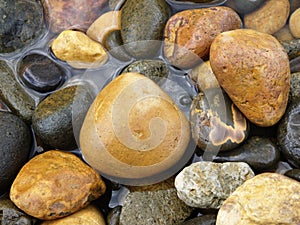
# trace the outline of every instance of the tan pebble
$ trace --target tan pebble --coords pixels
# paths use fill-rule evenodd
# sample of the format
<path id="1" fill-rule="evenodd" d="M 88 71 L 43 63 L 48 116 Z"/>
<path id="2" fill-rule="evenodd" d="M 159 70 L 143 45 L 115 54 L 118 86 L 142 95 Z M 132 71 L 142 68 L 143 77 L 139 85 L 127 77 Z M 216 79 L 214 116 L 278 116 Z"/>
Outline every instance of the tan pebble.
<path id="1" fill-rule="evenodd" d="M 300 183 L 285 176 L 274 173 L 265 173 L 257 175 L 253 178 L 248 180 L 235 190 L 225 201 L 218 212 L 216 225 L 252 225 L 281 224 L 298 225 L 300 221 Z"/>
<path id="2" fill-rule="evenodd" d="M 244 16 L 244 22 L 245 28 L 252 29 L 262 32 L 270 34 L 273 34 L 280 30 L 285 25 L 287 20 L 289 16 L 290 9 L 290 5 L 289 0 L 267 0 L 259 9 Z"/>
<path id="3" fill-rule="evenodd" d="M 106 36 L 111 32 L 115 30 L 120 30 L 121 28 L 121 11 L 110 11 L 100 16 L 88 29 L 86 33 L 90 38 L 102 44 L 106 43 L 105 42 Z"/>
<path id="4" fill-rule="evenodd" d="M 105 63 L 108 57 L 103 46 L 99 43 L 91 39 L 83 33 L 79 31 L 70 30 L 66 30 L 59 34 L 59 36 L 52 42 L 51 48 L 55 56 L 59 59 L 65 61 L 69 64 L 75 68 L 93 68 L 98 67 Z"/>
<path id="5" fill-rule="evenodd" d="M 289 25 L 291 32 L 295 38 L 300 38 L 300 8 L 298 9 L 290 16 Z"/>
<path id="6" fill-rule="evenodd" d="M 99 209 L 92 205 L 90 205 L 85 208 L 73 214 L 63 218 L 50 221 L 45 221 L 40 224 L 42 225 L 106 225 L 105 220 L 102 214 Z"/>
<path id="7" fill-rule="evenodd" d="M 290 30 L 289 25 L 285 25 L 284 27 L 277 32 L 272 35 L 274 36 L 278 39 L 276 40 L 283 41 L 290 41 L 294 39 L 294 38 Z"/>
<path id="8" fill-rule="evenodd" d="M 90 167 L 86 165 L 83 161 L 73 154 L 56 150 L 52 150 L 36 156 L 23 166 L 12 184 L 10 192 L 10 198 L 16 206 L 31 216 L 44 220 L 50 220 L 60 218 L 71 214 L 87 206 L 90 202 L 103 194 L 106 188 L 105 184 L 97 172 Z"/>

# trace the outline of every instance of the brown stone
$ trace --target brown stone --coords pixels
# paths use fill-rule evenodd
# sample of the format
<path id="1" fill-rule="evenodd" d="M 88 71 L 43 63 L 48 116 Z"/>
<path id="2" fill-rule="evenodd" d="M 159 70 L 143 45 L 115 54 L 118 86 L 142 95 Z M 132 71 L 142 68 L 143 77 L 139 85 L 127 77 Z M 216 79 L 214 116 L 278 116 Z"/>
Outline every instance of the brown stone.
<path id="1" fill-rule="evenodd" d="M 300 222 L 300 183 L 294 180 L 282 175 L 274 173 L 264 173 L 254 177 L 254 178 L 248 180 L 239 187 L 225 200 L 218 213 L 216 225 L 252 225 L 281 224 L 298 225 Z"/>
<path id="2" fill-rule="evenodd" d="M 289 27 L 289 25 L 285 25 L 285 26 L 275 33 L 272 35 L 274 36 L 278 39 L 276 40 L 283 41 L 290 41 L 294 39 L 294 38 Z"/>
<path id="3" fill-rule="evenodd" d="M 204 8 L 200 9 L 186 10 L 173 15 L 167 22 L 164 33 L 164 54 L 171 64 L 181 68 L 190 68 L 201 62 L 201 58 L 204 58 L 208 56 L 210 46 L 213 40 L 219 33 L 230 30 L 241 28 L 241 20 L 237 13 L 228 7 L 219 6 L 219 7 Z"/>
<path id="4" fill-rule="evenodd" d="M 283 48 L 276 38 L 271 35 L 248 29 L 239 29 L 222 33 L 216 37 L 211 46 L 210 55 L 210 61 L 212 69 L 218 80 L 220 85 L 227 93 L 233 102 L 248 119 L 253 123 L 259 126 L 271 126 L 278 122 L 284 113 L 287 105 L 288 97 L 290 86 L 290 69 L 288 56 Z"/>
<path id="5" fill-rule="evenodd" d="M 244 16 L 244 22 L 245 28 L 249 29 L 253 29 L 262 32 L 270 34 L 273 34 L 280 30 L 285 25 L 290 13 L 290 5 L 289 0 L 267 0 L 259 9 Z"/>
<path id="6" fill-rule="evenodd" d="M 48 21 L 50 28 L 52 32 L 57 33 L 67 29 L 77 29 L 81 30 L 85 32 L 90 25 L 100 16 L 101 11 L 104 7 L 106 0 L 74 0 L 70 1 L 60 0 L 42 0 L 42 3 L 45 10 L 46 20 Z"/>
<path id="7" fill-rule="evenodd" d="M 96 206 L 90 205 L 85 208 L 73 214 L 63 218 L 50 221 L 45 221 L 40 224 L 42 225 L 106 225 L 105 220 L 100 210 L 95 207 Z"/>
<path id="8" fill-rule="evenodd" d="M 99 43 L 91 39 L 86 35 L 83 32 L 71 30 L 65 30 L 52 42 L 51 48 L 55 56 L 59 59 L 65 61 L 73 67 L 76 68 L 95 68 L 100 66 L 106 62 L 108 57 L 103 46 Z"/>
<path id="9" fill-rule="evenodd" d="M 291 32 L 295 38 L 300 38 L 300 21 L 299 23 L 300 19 L 300 8 L 298 9 L 290 16 L 289 25 Z"/>
<path id="10" fill-rule="evenodd" d="M 89 204 L 89 202 L 97 198 L 105 192 L 106 186 L 97 172 L 88 166 L 76 156 L 70 153 L 52 150 L 36 156 L 23 166 L 13 183 L 10 192 L 10 197 L 16 206 L 28 214 L 34 217 L 45 220 L 50 220 L 60 218 L 71 214 L 83 208 Z"/>

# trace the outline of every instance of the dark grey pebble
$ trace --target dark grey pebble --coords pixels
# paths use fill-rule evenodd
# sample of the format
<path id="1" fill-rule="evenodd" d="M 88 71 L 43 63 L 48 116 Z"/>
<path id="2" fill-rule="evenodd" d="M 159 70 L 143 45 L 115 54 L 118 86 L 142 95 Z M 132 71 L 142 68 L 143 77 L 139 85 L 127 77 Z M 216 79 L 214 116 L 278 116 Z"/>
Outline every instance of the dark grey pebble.
<path id="1" fill-rule="evenodd" d="M 117 206 L 115 207 L 108 213 L 107 220 L 107 225 L 119 225 L 121 211 L 122 207 L 121 206 Z"/>
<path id="2" fill-rule="evenodd" d="M 290 41 L 282 41 L 280 42 L 282 46 L 283 46 L 285 50 L 288 55 L 289 59 L 291 60 L 299 56 L 300 56 L 300 39 L 294 39 Z"/>
<path id="3" fill-rule="evenodd" d="M 289 100 L 289 104 L 292 104 L 292 102 L 295 102 L 299 100 L 300 98 L 300 72 L 296 72 L 298 73 L 292 73 L 290 77 L 290 87 Z"/>
<path id="4" fill-rule="evenodd" d="M 15 177 L 23 165 L 28 161 L 30 153 L 32 148 L 33 142 L 32 133 L 29 127 L 25 122 L 15 115 L 11 113 L 7 112 L 0 111 L 0 141 L 1 139 L 0 152 L 1 157 L 0 164 L 0 194 L 8 190 Z"/>
<path id="5" fill-rule="evenodd" d="M 243 14 L 249 13 L 253 11 L 262 5 L 265 1 L 266 0 L 228 0 L 226 4 L 230 7 L 234 9 L 237 12 Z"/>
<path id="6" fill-rule="evenodd" d="M 179 224 L 177 225 L 215 225 L 216 221 L 216 215 L 210 214 L 212 215 L 203 215 L 192 219 Z"/>
<path id="7" fill-rule="evenodd" d="M 284 175 L 296 180 L 300 182 L 300 169 L 290 169 L 292 170 L 288 170 Z"/>

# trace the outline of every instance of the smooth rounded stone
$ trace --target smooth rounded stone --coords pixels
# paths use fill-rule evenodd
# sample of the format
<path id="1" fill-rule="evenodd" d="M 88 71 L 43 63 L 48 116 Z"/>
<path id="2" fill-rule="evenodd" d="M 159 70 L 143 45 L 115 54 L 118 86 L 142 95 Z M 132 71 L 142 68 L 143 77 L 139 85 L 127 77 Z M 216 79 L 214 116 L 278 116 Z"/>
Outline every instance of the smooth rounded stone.
<path id="1" fill-rule="evenodd" d="M 123 205 L 120 216 L 120 225 L 130 225 L 134 224 L 145 225 L 154 225 L 152 224 L 165 225 L 176 224 L 182 222 L 189 217 L 193 209 L 182 202 L 177 196 L 175 187 L 172 189 L 155 191 L 137 192 L 129 193 L 126 198 Z"/>
<path id="2" fill-rule="evenodd" d="M 289 99 L 289 103 L 292 104 L 292 102 L 297 102 L 300 98 L 300 72 L 296 72 L 298 73 L 291 73 L 290 88 Z"/>
<path id="3" fill-rule="evenodd" d="M 126 51 L 134 57 L 139 59 L 142 58 L 151 58 L 158 54 L 161 45 L 163 37 L 163 31 L 166 23 L 170 15 L 170 9 L 167 3 L 163 0 L 127 0 L 122 8 L 121 21 L 121 34 L 123 42 L 124 42 Z"/>
<path id="4" fill-rule="evenodd" d="M 292 81 L 292 74 L 295 73 L 300 72 L 300 56 L 298 56 L 298 57 L 292 60 L 290 60 L 290 64 L 291 76 L 291 83 Z"/>
<path id="5" fill-rule="evenodd" d="M 122 208 L 121 206 L 117 206 L 113 208 L 108 214 L 106 221 L 107 221 L 107 225 L 119 225 L 120 223 L 120 216 Z"/>
<path id="6" fill-rule="evenodd" d="M 17 225 L 31 225 L 36 224 L 37 220 L 34 218 L 26 214 L 16 207 L 11 200 L 7 197 L 3 197 L 1 198 L 0 199 L 0 219 L 1 225 L 8 225 L 12 224 Z"/>
<path id="7" fill-rule="evenodd" d="M 234 162 L 218 163 L 202 161 L 194 163 L 189 166 L 184 168 L 175 178 L 175 185 L 178 197 L 188 205 L 192 207 L 208 209 L 218 209 L 227 198 L 241 185 L 247 180 L 255 176 L 248 164 L 241 162 Z"/>
<path id="8" fill-rule="evenodd" d="M 202 63 L 194 68 L 190 71 L 189 75 L 193 81 L 197 83 L 196 84 L 198 88 L 201 92 L 205 92 L 207 89 L 216 88 L 220 88 L 220 86 L 211 68 L 210 63 L 211 62 L 207 61 L 203 63 Z"/>
<path id="9" fill-rule="evenodd" d="M 45 11 L 45 16 L 48 23 L 51 31 L 55 33 L 61 32 L 67 29 L 76 29 L 81 30 L 85 32 L 88 28 L 100 15 L 107 1 L 108 0 L 74 0 L 70 1 L 60 0 L 41 0 Z"/>
<path id="10" fill-rule="evenodd" d="M 228 7 L 220 6 L 218 7 L 213 7 L 207 8 L 186 10 L 175 14 L 167 22 L 164 32 L 164 55 L 169 61 L 173 65 L 180 68 L 190 68 L 202 62 L 202 59 L 208 56 L 211 43 L 217 35 L 225 31 L 241 28 L 242 23 L 240 18 L 237 13 Z"/>
<path id="11" fill-rule="evenodd" d="M 123 73 L 133 72 L 145 75 L 156 83 L 158 84 L 162 82 L 166 78 L 167 78 L 169 71 L 167 66 L 165 62 L 161 60 L 140 60 L 132 63 L 125 68 L 122 72 Z"/>
<path id="12" fill-rule="evenodd" d="M 102 44 L 106 43 L 105 42 L 106 36 L 113 31 L 122 29 L 121 28 L 121 11 L 109 11 L 109 12 L 102 14 L 98 19 L 94 21 L 88 29 L 86 33 L 90 38 Z"/>
<path id="13" fill-rule="evenodd" d="M 243 14 L 249 13 L 253 11 L 263 4 L 266 1 L 264 0 L 228 0 L 226 3 L 226 5 L 232 8 L 237 12 Z"/>
<path id="14" fill-rule="evenodd" d="M 91 39 L 81 31 L 69 30 L 65 30 L 53 41 L 51 45 L 51 49 L 56 57 L 61 60 L 66 62 L 70 65 L 75 68 L 81 69 L 86 68 L 96 68 L 102 65 L 106 62 L 108 57 L 104 48 L 101 44 Z"/>
<path id="15" fill-rule="evenodd" d="M 43 8 L 39 1 L 30 0 L 26 1 L 18 0 L 2 0 L 0 3 L 0 53 L 9 53 L 18 50 L 22 49 L 27 46 L 31 45 L 37 41 L 41 36 L 45 29 L 44 22 Z"/>
<path id="16" fill-rule="evenodd" d="M 108 34 L 107 34 L 106 38 L 104 42 L 104 46 L 108 51 L 109 54 L 118 59 L 122 61 L 130 61 L 131 59 L 131 58 L 126 51 L 123 45 L 123 43 L 120 30 L 117 30 L 113 31 Z"/>
<path id="17" fill-rule="evenodd" d="M 300 143 L 300 131 L 299 133 L 300 125 L 299 127 L 300 121 L 300 99 L 299 99 L 291 105 L 287 110 L 285 114 L 278 127 L 278 131 L 277 140 L 281 151 L 288 161 L 290 163 L 294 166 L 298 168 L 300 168 L 300 147 L 299 149 Z"/>
<path id="18" fill-rule="evenodd" d="M 230 196 L 225 201 L 218 212 L 216 225 L 247 225 L 286 224 L 299 224 L 300 218 L 300 203 L 299 199 L 300 187 L 300 183 L 280 174 L 272 173 L 262 173 L 247 181 L 242 185 Z"/>
<path id="19" fill-rule="evenodd" d="M 67 71 L 46 56 L 40 54 L 34 53 L 25 56 L 19 63 L 18 68 L 18 74 L 21 81 L 28 87 L 34 90 L 42 93 L 54 91 L 63 84 L 66 79 L 68 78 Z"/>
<path id="20" fill-rule="evenodd" d="M 193 100 L 190 113 L 190 120 L 192 136 L 200 149 L 207 151 L 212 151 L 216 150 L 225 151 L 233 149 L 243 142 L 247 137 L 249 133 L 249 125 L 246 119 L 230 100 L 226 93 L 219 88 L 207 89 L 204 93 L 199 93 Z"/>
<path id="21" fill-rule="evenodd" d="M 75 124 L 80 128 L 85 116 L 93 100 L 92 95 L 89 90 L 89 87 L 82 85 L 72 85 L 59 90 L 51 94 L 38 105 L 34 113 L 32 121 L 32 125 L 36 135 L 37 135 L 42 142 L 54 148 L 65 150 L 77 149 L 77 144 L 74 135 Z"/>
<path id="22" fill-rule="evenodd" d="M 226 92 L 234 103 L 244 115 L 248 119 L 256 125 L 264 127 L 271 126 L 277 123 L 283 115 L 286 109 L 290 87 L 290 73 L 289 60 L 285 51 L 276 38 L 271 35 L 248 29 L 238 29 L 238 30 L 223 32 L 215 38 L 211 46 L 210 53 L 210 61 L 212 69 L 220 85 Z"/>
<path id="23" fill-rule="evenodd" d="M 33 144 L 33 140 L 31 131 L 28 125 L 25 123 L 18 117 L 8 112 L 0 111 L 0 141 L 1 139 L 0 152 L 1 157 L 0 164 L 0 195 L 8 190 L 15 177 L 21 168 L 27 161 Z"/>
<path id="24" fill-rule="evenodd" d="M 300 39 L 292 39 L 294 40 L 286 41 L 281 41 L 280 43 L 284 48 L 286 52 L 287 53 L 290 60 L 291 60 L 298 57 L 299 55 L 300 57 Z"/>
<path id="25" fill-rule="evenodd" d="M 15 78 L 14 74 L 10 67 L 9 67 L 5 61 L 0 60 L 0 98 L 9 108 L 12 112 L 21 118 L 27 123 L 31 123 L 31 118 L 35 108 L 35 102 L 33 98 L 26 92 L 25 92 L 23 88 Z"/>
<path id="26" fill-rule="evenodd" d="M 98 95 L 94 101 L 87 114 L 80 132 L 80 147 L 86 161 L 100 172 L 104 176 L 118 183 L 130 185 L 149 185 L 166 179 L 171 176 L 187 163 L 193 153 L 194 149 L 188 149 L 188 145 L 190 140 L 190 129 L 189 124 L 185 116 L 172 99 L 155 83 L 144 75 L 135 73 L 123 73 L 109 83 Z"/>
<path id="27" fill-rule="evenodd" d="M 210 214 L 212 215 L 204 215 L 191 219 L 177 225 L 215 225 L 216 221 L 216 215 Z"/>
<path id="28" fill-rule="evenodd" d="M 284 175 L 300 182 L 300 169 L 291 169 L 284 173 Z"/>
<path id="29" fill-rule="evenodd" d="M 277 38 L 278 41 L 290 41 L 294 39 L 293 35 L 292 34 L 288 25 L 285 25 L 285 26 L 275 33 L 272 35 Z"/>
<path id="30" fill-rule="evenodd" d="M 46 220 L 51 220 L 67 216 L 87 206 L 92 201 L 98 198 L 105 192 L 106 188 L 105 184 L 97 172 L 87 165 L 79 158 L 71 153 L 51 150 L 36 156 L 24 165 L 18 174 L 11 187 L 10 194 L 10 198 L 16 206 L 28 214 L 39 219 Z"/>
<path id="31" fill-rule="evenodd" d="M 215 162 L 244 162 L 248 164 L 255 171 L 265 171 L 275 165 L 279 160 L 280 156 L 280 152 L 276 144 L 275 144 L 268 138 L 254 136 L 249 138 L 240 146 L 228 152 L 220 152 L 214 159 Z"/>
<path id="32" fill-rule="evenodd" d="M 253 29 L 264 33 L 273 34 L 280 30 L 286 23 L 289 17 L 290 9 L 290 5 L 289 0 L 266 0 L 262 6 L 257 10 L 244 16 L 244 24 L 245 28 L 249 29 Z"/>
<path id="33" fill-rule="evenodd" d="M 40 224 L 42 225 L 106 225 L 105 220 L 101 212 L 96 206 L 90 205 L 78 211 L 73 214 L 63 218 L 49 221 L 45 221 Z"/>
<path id="34" fill-rule="evenodd" d="M 300 16 L 300 8 L 298 9 L 294 12 L 291 15 L 289 21 L 289 25 L 291 32 L 295 38 L 300 38 L 300 22 L 299 24 Z"/>

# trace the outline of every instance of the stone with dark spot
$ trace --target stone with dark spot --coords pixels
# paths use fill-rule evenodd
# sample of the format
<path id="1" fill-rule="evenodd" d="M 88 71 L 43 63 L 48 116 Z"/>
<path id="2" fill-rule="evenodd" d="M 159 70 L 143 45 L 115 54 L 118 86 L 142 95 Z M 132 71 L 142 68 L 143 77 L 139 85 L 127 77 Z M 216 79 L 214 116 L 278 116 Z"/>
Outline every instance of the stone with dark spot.
<path id="1" fill-rule="evenodd" d="M 251 166 L 252 169 L 256 171 L 264 171 L 270 168 L 276 164 L 279 160 L 280 156 L 280 152 L 276 144 L 274 144 L 269 138 L 254 136 L 248 139 L 240 146 L 228 152 L 220 152 L 213 161 L 220 162 L 227 162 L 225 161 L 234 162 L 244 162 Z"/>
<path id="2" fill-rule="evenodd" d="M 0 195 L 9 190 L 9 188 L 15 177 L 21 168 L 27 161 L 29 158 L 29 156 L 33 142 L 32 141 L 32 134 L 29 126 L 18 117 L 8 112 L 0 111 L 0 141 L 1 139 L 0 152 L 1 157 L 0 164 Z"/>
<path id="3" fill-rule="evenodd" d="M 287 110 L 285 114 L 278 127 L 278 133 L 277 137 L 278 143 L 283 154 L 287 159 L 289 163 L 298 168 L 300 168 L 300 100 L 298 100 L 298 101 L 292 104 Z"/>
<path id="4" fill-rule="evenodd" d="M 224 91 L 218 88 L 205 90 L 205 93 L 199 93 L 192 101 L 190 120 L 193 139 L 202 150 L 219 150 L 224 151 L 233 149 L 243 142 L 247 138 L 249 131 L 249 127 L 246 119 L 234 105 Z"/>
<path id="5" fill-rule="evenodd" d="M 25 56 L 20 62 L 18 66 L 18 74 L 21 81 L 28 87 L 34 90 L 42 93 L 49 92 L 53 91 L 62 85 L 67 78 L 67 71 L 46 56 L 37 53 L 33 53 Z"/>
<path id="6" fill-rule="evenodd" d="M 121 23 L 121 34 L 125 49 L 133 56 L 136 58 L 151 58 L 155 55 L 157 55 L 163 38 L 163 33 L 165 25 L 170 15 L 170 9 L 167 3 L 163 0 L 127 0 L 122 8 Z"/>
<path id="7" fill-rule="evenodd" d="M 43 100 L 37 107 L 34 113 L 32 122 L 33 128 L 36 134 L 41 140 L 44 143 L 55 148 L 63 150 L 71 150 L 77 148 L 76 140 L 74 134 L 75 124 L 77 128 L 80 128 L 87 111 L 93 99 L 91 94 L 89 91 L 87 86 L 81 85 L 76 85 L 72 86 L 68 86 L 53 93 Z"/>
<path id="8" fill-rule="evenodd" d="M 6 62 L 0 60 L 0 98 L 8 107 L 12 112 L 18 116 L 19 116 L 25 121 L 28 123 L 31 123 L 31 119 L 33 112 L 35 108 L 35 102 L 33 98 L 26 92 L 24 90 L 17 80 L 15 79 L 14 74 L 12 70 L 7 64 Z"/>
<path id="9" fill-rule="evenodd" d="M 2 0 L 0 3 L 0 53 L 8 53 L 16 51 L 21 49 L 32 44 L 37 41 L 42 34 L 45 29 L 44 22 L 43 9 L 40 1 L 28 0 L 29 1 L 15 0 Z"/>

